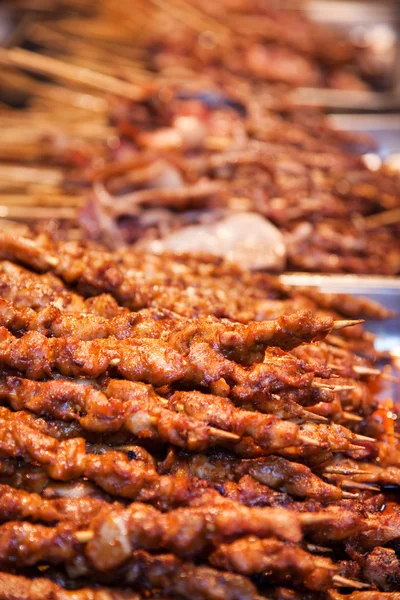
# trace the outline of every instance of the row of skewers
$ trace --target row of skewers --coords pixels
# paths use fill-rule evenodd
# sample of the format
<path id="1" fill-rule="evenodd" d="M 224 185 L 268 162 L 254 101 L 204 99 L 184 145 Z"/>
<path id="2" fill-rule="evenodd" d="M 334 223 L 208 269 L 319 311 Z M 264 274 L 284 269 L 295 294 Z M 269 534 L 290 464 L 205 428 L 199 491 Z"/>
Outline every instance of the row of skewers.
<path id="1" fill-rule="evenodd" d="M 49 217 L 64 224 L 69 237 L 87 236 L 107 243 L 111 247 L 132 243 L 151 251 L 206 251 L 235 260 L 245 268 L 308 271 L 398 274 L 400 267 L 398 174 L 382 166 L 369 137 L 336 132 L 322 112 L 293 103 L 293 90 L 300 85 L 335 85 L 366 89 L 358 75 L 371 69 L 363 49 L 306 19 L 300 11 L 282 10 L 256 2 L 237 3 L 226 0 L 217 4 L 182 0 L 137 2 L 134 13 L 128 3 L 103 2 L 19 4 L 26 23 L 23 39 L 42 53 L 16 48 L 0 52 L 3 67 L 0 79 L 12 102 L 27 105 L 24 111 L 2 107 L 3 142 L 0 154 L 5 165 L 0 201 L 6 221 L 48 221 Z M 367 165 L 361 156 L 369 152 Z"/>
<path id="2" fill-rule="evenodd" d="M 2 232 L 0 239 L 0 404 L 0 599 L 37 598 L 84 600 L 158 598 L 203 600 L 281 598 L 374 600 L 396 598 L 400 563 L 396 553 L 400 530 L 398 502 L 383 491 L 400 483 L 400 451 L 396 409 L 390 401 L 379 401 L 378 392 L 389 375 L 374 366 L 373 340 L 355 316 L 387 317 L 385 309 L 364 299 L 323 295 L 305 288 L 296 292 L 271 275 L 243 271 L 223 260 L 170 254 L 161 257 L 130 248 L 111 252 L 96 244 L 57 241 L 47 235 L 20 237 Z"/>

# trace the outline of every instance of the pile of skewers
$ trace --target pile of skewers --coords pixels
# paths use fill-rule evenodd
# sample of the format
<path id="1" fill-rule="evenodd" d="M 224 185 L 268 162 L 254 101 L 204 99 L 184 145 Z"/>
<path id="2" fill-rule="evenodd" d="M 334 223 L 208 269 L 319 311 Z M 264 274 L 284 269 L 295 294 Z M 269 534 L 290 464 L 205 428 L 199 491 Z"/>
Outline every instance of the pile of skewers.
<path id="1" fill-rule="evenodd" d="M 110 252 L 100 245 L 57 241 L 43 234 L 34 238 L 0 235 L 0 400 L 0 600 L 25 599 L 133 600 L 156 598 L 199 600 L 328 599 L 372 600 L 397 597 L 400 568 L 397 543 L 400 538 L 400 504 L 383 490 L 400 484 L 400 451 L 396 409 L 390 401 L 378 401 L 378 393 L 386 375 L 374 366 L 373 339 L 364 330 L 358 316 L 385 318 L 386 310 L 368 300 L 320 294 L 306 288 L 294 291 L 269 275 L 244 272 L 223 260 L 170 254 L 160 257 L 130 249 Z"/>
<path id="2" fill-rule="evenodd" d="M 361 155 L 375 151 L 372 141 L 364 136 L 335 132 L 322 112 L 295 103 L 295 90 L 299 85 L 329 86 L 365 90 L 373 79 L 374 67 L 361 47 L 306 19 L 301 13 L 256 2 L 164 0 L 137 1 L 133 12 L 129 2 L 66 2 L 15 2 L 25 20 L 24 40 L 42 52 L 37 54 L 20 48 L 0 51 L 0 82 L 11 97 L 29 105 L 24 111 L 2 107 L 4 134 L 0 154 L 5 172 L 0 191 L 1 214 L 9 219 L 45 220 L 52 217 L 65 224 L 70 236 L 80 235 L 77 222 L 91 239 L 100 239 L 112 247 L 133 243 L 150 250 L 192 251 L 200 249 L 232 258 L 247 268 L 290 269 L 309 271 L 396 274 L 400 272 L 400 238 L 399 175 L 381 166 L 377 155 L 366 165 Z M 6 168 L 13 164 L 12 179 Z M 244 212 L 249 220 L 242 226 Z"/>

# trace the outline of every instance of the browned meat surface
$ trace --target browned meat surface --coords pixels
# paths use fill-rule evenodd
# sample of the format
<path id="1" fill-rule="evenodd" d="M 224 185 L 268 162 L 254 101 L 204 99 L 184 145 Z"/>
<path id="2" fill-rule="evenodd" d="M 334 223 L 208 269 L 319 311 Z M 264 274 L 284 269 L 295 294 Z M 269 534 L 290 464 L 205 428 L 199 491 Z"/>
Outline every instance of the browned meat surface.
<path id="1" fill-rule="evenodd" d="M 342 314 L 339 301 L 302 290 L 300 296 L 268 274 L 249 274 L 221 261 L 169 255 L 162 259 L 132 250 L 114 253 L 97 247 L 38 238 L 10 241 L 5 233 L 0 240 L 7 261 L 1 262 L 0 345 L 0 600 L 46 597 L 64 600 L 162 599 L 167 600 L 260 600 L 264 598 L 323 600 L 342 597 L 340 591 L 354 590 L 354 594 L 396 593 L 398 564 L 396 552 L 400 535 L 399 502 L 385 498 L 382 487 L 399 484 L 400 453 L 395 408 L 378 397 L 385 378 L 368 356 L 374 353 L 372 339 L 358 320 L 348 320 L 346 315 L 379 310 L 348 299 Z M 25 264 L 27 268 L 17 267 L 10 259 Z M 192 304 L 181 304 L 190 294 Z"/>

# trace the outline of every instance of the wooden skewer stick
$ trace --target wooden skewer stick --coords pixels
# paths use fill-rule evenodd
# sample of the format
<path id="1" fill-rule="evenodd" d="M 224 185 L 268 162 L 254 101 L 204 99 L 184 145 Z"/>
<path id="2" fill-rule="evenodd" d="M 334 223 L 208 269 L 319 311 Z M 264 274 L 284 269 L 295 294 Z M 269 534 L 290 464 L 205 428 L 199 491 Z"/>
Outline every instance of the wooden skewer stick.
<path id="1" fill-rule="evenodd" d="M 366 217 L 363 219 L 363 223 L 366 229 L 370 230 L 378 228 L 382 226 L 392 225 L 400 222 L 400 208 L 395 208 L 383 212 Z"/>
<path id="2" fill-rule="evenodd" d="M 355 365 L 354 364 L 353 369 L 356 373 L 363 375 L 381 375 L 381 371 L 378 369 L 371 368 L 362 366 L 363 365 Z"/>
<path id="3" fill-rule="evenodd" d="M 304 409 L 302 413 L 300 418 L 302 418 L 322 423 L 326 423 L 330 420 L 323 416 Z"/>
<path id="4" fill-rule="evenodd" d="M 354 422 L 359 422 L 363 421 L 363 418 L 361 416 L 351 413 L 352 412 L 343 411 L 342 414 L 343 419 Z"/>
<path id="5" fill-rule="evenodd" d="M 151 0 L 151 3 L 181 22 L 197 31 L 201 32 L 208 29 L 221 37 L 229 37 L 231 33 L 228 28 L 189 4 L 184 1 L 186 0 L 174 0 L 173 2 L 164 0 Z"/>
<path id="6" fill-rule="evenodd" d="M 316 381 L 311 382 L 311 387 L 319 389 L 323 389 L 332 391 L 333 392 L 350 391 L 355 389 L 355 386 L 349 385 L 331 385 Z"/>
<path id="7" fill-rule="evenodd" d="M 94 536 L 94 532 L 90 530 L 84 530 L 75 533 L 75 536 L 79 543 L 86 543 L 90 541 Z"/>
<path id="8" fill-rule="evenodd" d="M 329 466 L 325 468 L 324 474 L 328 474 L 349 475 L 362 475 L 369 474 L 369 472 L 364 470 L 361 470 L 353 468 L 340 467 L 336 466 Z"/>
<path id="9" fill-rule="evenodd" d="M 346 491 L 343 491 L 342 494 L 343 499 L 355 499 L 359 498 L 359 494 L 355 493 L 351 493 Z"/>
<path id="10" fill-rule="evenodd" d="M 307 446 L 318 447 L 320 447 L 320 442 L 311 438 L 310 438 L 303 434 L 299 434 L 298 439 L 300 442 Z"/>
<path id="11" fill-rule="evenodd" d="M 228 441 L 233 441 L 235 442 L 240 440 L 240 436 L 236 434 L 223 430 L 214 427 L 210 427 L 208 428 L 211 434 L 216 438 L 222 439 Z"/>
<path id="12" fill-rule="evenodd" d="M 61 207 L 82 207 L 84 200 L 83 196 L 73 195 L 69 196 L 56 193 L 49 194 L 49 193 L 31 194 L 33 193 L 25 194 L 4 194 L 0 192 L 0 206 L 15 207 L 15 206 L 22 207 L 43 207 L 47 206 L 60 208 Z"/>
<path id="13" fill-rule="evenodd" d="M 123 81 L 109 75 L 105 75 L 91 70 L 84 67 L 79 67 L 56 59 L 18 48 L 11 49 L 0 49 L 0 63 L 8 65 L 13 65 L 23 69 L 67 80 L 67 81 L 87 86 L 135 101 L 141 101 L 145 96 L 144 90 L 135 84 Z"/>
<path id="14" fill-rule="evenodd" d="M 366 322 L 362 319 L 358 320 L 340 320 L 334 321 L 332 328 L 332 330 L 338 330 L 363 323 Z"/>
<path id="15" fill-rule="evenodd" d="M 348 451 L 352 451 L 359 452 L 360 450 L 360 445 L 350 444 L 349 443 L 348 450 Z"/>
<path id="16" fill-rule="evenodd" d="M 380 377 L 385 380 L 390 381 L 395 383 L 399 383 L 400 382 L 400 378 L 395 376 L 388 373 L 382 372 L 381 374 L 380 372 Z"/>
<path id="17" fill-rule="evenodd" d="M 376 439 L 372 437 L 367 436 L 359 434 L 357 434 L 356 433 L 355 438 L 357 441 L 376 442 Z"/>
<path id="18" fill-rule="evenodd" d="M 325 472 L 324 477 L 330 481 L 331 481 L 336 485 L 346 489 L 355 489 L 376 491 L 380 491 L 380 487 L 375 486 L 371 486 L 365 483 L 361 482 L 354 481 L 350 479 L 338 479 L 338 474 L 330 474 Z"/>
<path id="19" fill-rule="evenodd" d="M 385 380 L 392 381 L 396 383 L 400 381 L 400 378 L 395 376 L 373 368 L 365 367 L 361 365 L 353 365 L 353 369 L 357 374 L 364 375 L 378 376 Z M 335 367 L 331 365 L 333 368 Z"/>
<path id="20" fill-rule="evenodd" d="M 0 218 L 4 217 L 9 219 L 26 221 L 35 220 L 46 220 L 50 219 L 69 220 L 76 220 L 78 216 L 78 210 L 74 207 L 60 207 L 56 206 L 37 207 L 39 206 L 32 207 L 17 205 L 7 205 L 9 206 L 0 205 Z"/>
<path id="21" fill-rule="evenodd" d="M 323 513 L 322 511 L 317 513 L 300 513 L 298 516 L 300 521 L 303 526 L 320 524 L 321 523 L 331 522 L 334 520 L 338 520 L 341 518 L 332 515 L 332 514 Z"/>
<path id="22" fill-rule="evenodd" d="M 341 385 L 343 386 L 338 385 L 336 386 L 332 386 L 332 391 L 334 392 L 351 391 L 357 388 L 355 387 L 357 386 L 345 385 Z"/>
<path id="23" fill-rule="evenodd" d="M 340 481 L 341 488 L 342 487 L 346 488 L 355 489 L 366 490 L 379 492 L 380 491 L 380 487 L 360 482 L 355 482 L 351 480 L 344 479 Z"/>
<path id="24" fill-rule="evenodd" d="M 335 574 L 333 577 L 333 583 L 339 587 L 349 587 L 357 589 L 368 589 L 370 586 L 367 584 L 349 579 Z"/>

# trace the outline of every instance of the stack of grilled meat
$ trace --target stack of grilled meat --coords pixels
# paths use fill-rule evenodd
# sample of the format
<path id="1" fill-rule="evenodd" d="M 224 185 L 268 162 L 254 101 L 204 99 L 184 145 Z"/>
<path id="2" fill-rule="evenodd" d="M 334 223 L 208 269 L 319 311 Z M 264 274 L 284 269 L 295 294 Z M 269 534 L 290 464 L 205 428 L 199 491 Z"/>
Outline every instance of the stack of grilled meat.
<path id="1" fill-rule="evenodd" d="M 0 400 L 0 600 L 137 600 L 144 598 L 187 600 L 335 599 L 371 600 L 395 597 L 400 581 L 400 561 L 397 555 L 400 536 L 400 504 L 383 490 L 400 483 L 400 451 L 396 421 L 398 414 L 390 400 L 379 401 L 378 393 L 388 375 L 376 368 L 373 339 L 363 328 L 358 317 L 385 318 L 386 310 L 366 300 L 320 294 L 307 288 L 295 292 L 270 275 L 245 272 L 221 260 L 189 256 L 153 256 L 137 250 L 106 251 L 102 246 L 54 241 L 48 237 L 23 238 L 2 234 L 0 238 Z"/>

